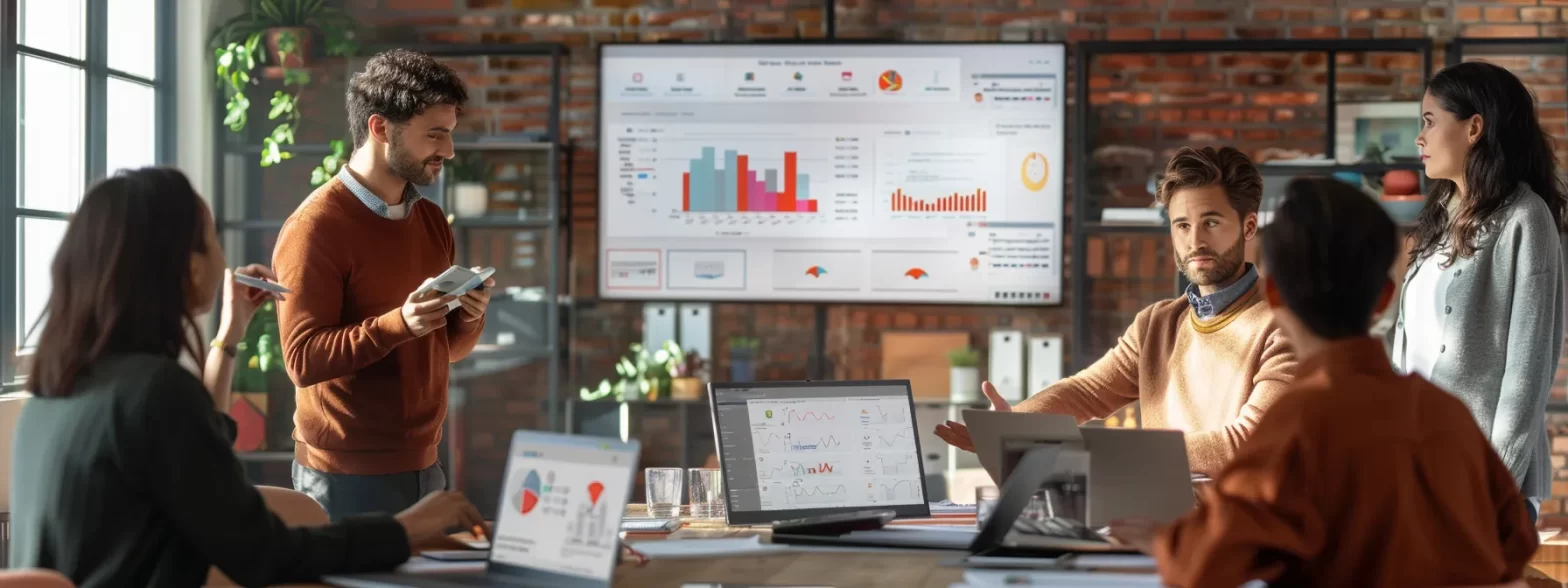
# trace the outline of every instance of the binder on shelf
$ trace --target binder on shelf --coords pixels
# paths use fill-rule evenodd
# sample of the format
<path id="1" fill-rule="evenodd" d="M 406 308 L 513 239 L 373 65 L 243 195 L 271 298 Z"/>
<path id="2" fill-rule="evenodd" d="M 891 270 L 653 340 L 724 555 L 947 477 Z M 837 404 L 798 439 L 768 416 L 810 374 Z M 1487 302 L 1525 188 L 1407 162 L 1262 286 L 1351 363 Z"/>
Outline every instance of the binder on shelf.
<path id="1" fill-rule="evenodd" d="M 644 307 L 644 331 L 643 344 L 649 351 L 661 348 L 668 341 L 677 340 L 677 306 L 672 303 L 646 303 Z"/>
<path id="2" fill-rule="evenodd" d="M 988 380 L 995 386 L 1002 397 L 1014 403 L 1025 399 L 1024 382 L 1024 334 L 1017 330 L 996 330 L 991 332 L 990 337 Z"/>
<path id="3" fill-rule="evenodd" d="M 1063 341 L 1061 335 L 1045 335 L 1028 337 L 1027 360 L 1028 368 L 1026 394 L 1032 394 L 1058 381 L 1063 378 Z"/>
<path id="4" fill-rule="evenodd" d="M 678 343 L 684 352 L 695 352 L 704 359 L 712 359 L 713 353 L 711 330 L 711 305 L 707 303 L 681 303 L 678 308 Z"/>

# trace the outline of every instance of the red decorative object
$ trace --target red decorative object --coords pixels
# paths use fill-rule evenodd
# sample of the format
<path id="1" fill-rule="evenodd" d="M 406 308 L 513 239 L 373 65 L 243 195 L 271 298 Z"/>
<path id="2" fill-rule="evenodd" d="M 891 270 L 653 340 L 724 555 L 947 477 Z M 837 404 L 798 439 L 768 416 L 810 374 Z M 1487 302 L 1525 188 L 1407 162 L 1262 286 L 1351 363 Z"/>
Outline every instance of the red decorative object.
<path id="1" fill-rule="evenodd" d="M 1419 177 L 1416 171 L 1410 170 L 1392 170 L 1385 173 L 1382 181 L 1384 197 L 1407 196 L 1419 194 Z"/>
<path id="2" fill-rule="evenodd" d="M 234 447 L 236 451 L 245 452 L 261 450 L 264 446 L 266 430 L 266 414 L 246 398 L 237 395 L 232 401 L 229 413 L 236 423 L 237 431 Z"/>

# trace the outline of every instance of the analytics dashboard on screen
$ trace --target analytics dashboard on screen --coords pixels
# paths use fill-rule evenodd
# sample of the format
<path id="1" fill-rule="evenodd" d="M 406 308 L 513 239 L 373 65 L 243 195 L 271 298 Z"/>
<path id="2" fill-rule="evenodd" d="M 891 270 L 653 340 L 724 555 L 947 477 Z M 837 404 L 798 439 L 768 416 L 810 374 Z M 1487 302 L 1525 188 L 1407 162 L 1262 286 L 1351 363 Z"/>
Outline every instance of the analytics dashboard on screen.
<path id="1" fill-rule="evenodd" d="M 924 302 L 1019 305 L 1061 303 L 1065 48 L 1060 44 L 796 44 L 606 45 L 600 49 L 600 295 L 605 298 L 651 300 L 765 300 L 839 302 Z"/>

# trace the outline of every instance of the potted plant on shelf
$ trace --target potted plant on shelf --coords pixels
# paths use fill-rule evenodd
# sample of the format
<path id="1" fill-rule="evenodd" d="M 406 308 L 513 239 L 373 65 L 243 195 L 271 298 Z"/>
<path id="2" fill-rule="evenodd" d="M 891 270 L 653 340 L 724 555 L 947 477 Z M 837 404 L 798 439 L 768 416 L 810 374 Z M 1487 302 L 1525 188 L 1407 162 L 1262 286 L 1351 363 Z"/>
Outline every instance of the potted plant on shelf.
<path id="1" fill-rule="evenodd" d="M 696 351 L 687 351 L 684 355 L 672 360 L 671 373 L 672 377 L 671 386 L 671 400 L 696 400 L 701 398 L 706 377 L 706 363 Z M 679 347 L 672 342 L 667 342 L 667 348 L 672 346 L 675 352 L 679 353 Z"/>
<path id="2" fill-rule="evenodd" d="M 283 369 L 275 302 L 268 302 L 258 309 L 247 328 L 246 335 L 237 347 L 237 366 L 233 384 L 234 396 L 228 411 L 240 430 L 234 448 L 239 451 L 286 451 L 292 449 L 294 401 L 294 388 Z"/>
<path id="3" fill-rule="evenodd" d="M 602 380 L 596 388 L 580 388 L 580 397 L 587 402 L 609 398 L 623 402 L 643 400 L 657 400 L 661 391 L 669 389 L 671 378 L 671 359 L 679 356 L 670 353 L 669 348 L 680 349 L 671 342 L 667 342 L 663 348 L 650 352 L 640 343 L 631 343 L 628 355 L 618 359 L 615 368 L 618 377 L 613 382 L 609 379 Z"/>
<path id="4" fill-rule="evenodd" d="M 448 190 L 449 200 L 457 217 L 481 217 L 486 215 L 489 195 L 487 182 L 488 168 L 481 154 L 471 153 L 460 154 L 447 164 L 446 168 L 450 174 L 448 178 L 452 183 Z"/>
<path id="5" fill-rule="evenodd" d="M 970 347 L 964 347 L 950 351 L 948 356 L 950 364 L 950 400 L 955 403 L 972 403 L 979 401 L 980 391 L 980 382 L 978 366 L 980 357 L 979 351 Z"/>
<path id="6" fill-rule="evenodd" d="M 276 69 L 277 76 L 282 78 L 284 89 L 276 90 L 269 101 L 268 119 L 280 122 L 262 141 L 261 166 L 267 167 L 292 157 L 286 146 L 292 145 L 301 118 L 298 106 L 299 90 L 310 82 L 309 72 L 304 69 L 312 52 L 314 32 L 324 37 L 325 51 L 328 55 L 343 56 L 351 55 L 358 49 L 354 37 L 354 21 L 341 8 L 327 5 L 326 0 L 247 0 L 246 11 L 215 28 L 209 41 L 215 53 L 215 74 L 228 95 L 224 123 L 231 131 L 238 133 L 246 128 L 252 103 L 248 91 L 254 80 L 253 71 L 261 63 Z"/>
<path id="7" fill-rule="evenodd" d="M 748 382 L 755 381 L 755 363 L 758 357 L 760 348 L 760 342 L 757 338 L 751 337 L 738 336 L 729 338 L 729 356 L 730 382 Z"/>

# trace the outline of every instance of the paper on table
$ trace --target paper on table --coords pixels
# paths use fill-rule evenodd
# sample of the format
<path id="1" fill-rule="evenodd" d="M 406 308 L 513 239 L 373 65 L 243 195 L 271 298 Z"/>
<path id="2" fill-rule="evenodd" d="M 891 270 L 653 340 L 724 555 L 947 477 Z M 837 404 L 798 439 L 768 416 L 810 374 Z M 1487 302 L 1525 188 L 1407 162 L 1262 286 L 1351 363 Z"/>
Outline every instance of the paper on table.
<path id="1" fill-rule="evenodd" d="M 930 512 L 932 515 L 953 514 L 975 514 L 976 510 L 976 505 L 972 504 L 958 504 L 948 500 L 937 502 L 929 503 Z"/>
<path id="2" fill-rule="evenodd" d="M 761 544 L 758 536 L 742 538 L 659 540 L 640 541 L 632 544 L 633 548 L 645 555 L 650 559 L 662 559 L 692 557 L 736 556 L 745 556 L 788 551 L 788 545 Z"/>
<path id="3" fill-rule="evenodd" d="M 1123 574 L 1076 571 L 1012 571 L 990 570 L 966 570 L 963 577 L 966 584 L 977 587 L 1008 586 L 1068 585 L 1102 587 L 1160 587 L 1161 583 L 1159 576 L 1154 574 Z"/>

